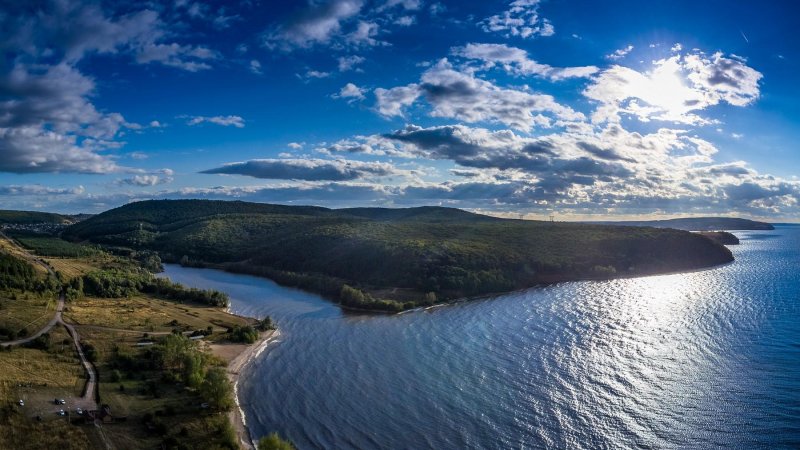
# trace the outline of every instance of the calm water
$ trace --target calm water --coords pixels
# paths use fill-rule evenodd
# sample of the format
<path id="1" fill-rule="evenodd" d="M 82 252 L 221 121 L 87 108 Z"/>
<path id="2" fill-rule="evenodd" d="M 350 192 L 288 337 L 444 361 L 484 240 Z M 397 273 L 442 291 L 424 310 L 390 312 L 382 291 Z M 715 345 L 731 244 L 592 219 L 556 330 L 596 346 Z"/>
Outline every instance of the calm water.
<path id="1" fill-rule="evenodd" d="M 244 374 L 240 388 L 251 431 L 256 437 L 277 429 L 302 448 L 648 448 L 767 447 L 800 448 L 800 227 L 785 226 L 770 232 L 736 232 L 743 244 L 732 248 L 737 261 L 722 267 L 693 273 L 600 282 L 575 282 L 396 316 L 350 315 L 316 296 L 276 286 L 268 280 L 213 271 L 168 266 L 167 273 L 173 280 L 194 286 L 224 290 L 232 296 L 234 312 L 260 317 L 269 313 L 276 320 L 284 336 Z"/>

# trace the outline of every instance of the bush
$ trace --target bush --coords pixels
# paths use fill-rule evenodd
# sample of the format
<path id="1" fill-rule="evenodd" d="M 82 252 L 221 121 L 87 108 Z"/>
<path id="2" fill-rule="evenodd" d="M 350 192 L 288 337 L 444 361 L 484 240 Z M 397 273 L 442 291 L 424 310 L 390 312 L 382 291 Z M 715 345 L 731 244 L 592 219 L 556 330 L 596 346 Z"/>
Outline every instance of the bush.
<path id="1" fill-rule="evenodd" d="M 295 450 L 295 447 L 290 441 L 282 439 L 276 432 L 273 432 L 268 435 L 261 438 L 258 442 L 258 450 Z"/>
<path id="2" fill-rule="evenodd" d="M 237 325 L 229 331 L 230 340 L 234 342 L 244 343 L 251 344 L 255 342 L 258 338 L 258 331 L 250 326 L 239 326 Z"/>

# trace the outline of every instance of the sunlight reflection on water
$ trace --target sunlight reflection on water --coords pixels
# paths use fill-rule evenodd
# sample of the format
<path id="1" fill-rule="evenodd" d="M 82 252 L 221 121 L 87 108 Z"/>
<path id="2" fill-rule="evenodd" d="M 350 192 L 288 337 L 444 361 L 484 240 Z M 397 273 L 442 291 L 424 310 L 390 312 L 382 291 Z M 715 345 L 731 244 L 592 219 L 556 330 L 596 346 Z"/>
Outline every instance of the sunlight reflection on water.
<path id="1" fill-rule="evenodd" d="M 248 399 L 242 403 L 257 436 L 278 429 L 303 448 L 615 448 L 800 447 L 800 290 L 800 227 L 786 227 L 773 232 L 737 232 L 743 244 L 733 248 L 735 263 L 699 272 L 607 281 L 567 283 L 398 316 L 345 315 L 335 306 L 312 295 L 279 287 L 263 279 L 170 266 L 166 272 L 177 281 L 196 286 L 222 288 L 231 294 L 235 311 L 260 316 L 271 313 L 284 333 L 283 342 L 258 359 L 241 382 Z"/>

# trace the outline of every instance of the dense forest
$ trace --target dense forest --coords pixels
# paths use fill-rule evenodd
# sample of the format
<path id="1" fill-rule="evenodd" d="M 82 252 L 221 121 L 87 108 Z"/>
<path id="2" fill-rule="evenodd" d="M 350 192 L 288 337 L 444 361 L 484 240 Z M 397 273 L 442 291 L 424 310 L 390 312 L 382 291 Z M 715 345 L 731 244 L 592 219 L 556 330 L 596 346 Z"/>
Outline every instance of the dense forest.
<path id="1" fill-rule="evenodd" d="M 323 208 L 199 200 L 162 200 L 134 203 L 105 212 L 69 227 L 62 233 L 65 239 L 130 249 L 157 251 L 164 260 L 186 265 L 219 267 L 273 278 L 280 283 L 319 292 L 347 306 L 383 310 L 399 310 L 453 298 L 507 291 L 549 282 L 629 276 L 701 268 L 732 261 L 730 250 L 700 235 L 669 229 L 499 219 L 450 208 L 431 207 L 399 209 L 365 208 L 334 210 Z"/>
<path id="2" fill-rule="evenodd" d="M 48 290 L 53 291 L 57 289 L 58 283 L 52 278 L 38 275 L 31 264 L 26 261 L 5 253 L 0 252 L 0 290 L 5 290 L 14 289 L 22 291 L 42 292 Z"/>
<path id="3" fill-rule="evenodd" d="M 42 223 L 55 224 L 65 224 L 74 222 L 75 218 L 68 216 L 52 213 L 29 211 L 0 210 L 0 224 L 38 224 Z"/>

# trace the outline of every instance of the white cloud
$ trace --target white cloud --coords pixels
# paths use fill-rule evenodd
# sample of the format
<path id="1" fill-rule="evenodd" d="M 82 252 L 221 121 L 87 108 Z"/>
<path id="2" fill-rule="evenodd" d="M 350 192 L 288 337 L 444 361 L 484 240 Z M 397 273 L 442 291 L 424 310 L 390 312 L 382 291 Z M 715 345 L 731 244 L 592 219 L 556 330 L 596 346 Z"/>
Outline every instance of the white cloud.
<path id="1" fill-rule="evenodd" d="M 51 196 L 74 195 L 79 195 L 85 192 L 84 186 L 79 186 L 72 188 L 57 188 L 49 187 L 38 184 L 28 185 L 12 185 L 0 186 L 0 195 L 7 196 Z"/>
<path id="2" fill-rule="evenodd" d="M 503 68 L 506 72 L 518 75 L 535 75 L 557 81 L 569 78 L 586 78 L 596 73 L 600 70 L 595 66 L 566 67 L 561 68 L 539 63 L 534 60 L 529 59 L 526 51 L 518 48 L 508 46 L 504 44 L 486 44 L 470 43 L 463 47 L 452 48 L 451 53 L 460 57 L 483 62 L 481 69 L 490 69 L 496 66 Z"/>
<path id="3" fill-rule="evenodd" d="M 469 181 L 425 182 L 402 186 L 392 192 L 391 199 L 396 202 L 419 200 L 434 201 L 452 201 L 454 205 L 518 211 L 554 208 L 574 214 L 732 213 L 764 215 L 770 214 L 793 215 L 799 214 L 800 182 L 760 174 L 743 162 L 719 164 L 713 160 L 717 150 L 711 143 L 683 131 L 663 128 L 649 134 L 630 132 L 614 124 L 601 128 L 574 126 L 562 132 L 536 137 L 521 136 L 509 130 L 494 131 L 457 125 L 433 127 L 410 126 L 389 134 L 357 137 L 328 146 L 329 151 L 377 154 L 376 148 L 393 149 L 393 156 L 450 161 L 456 165 L 451 173 Z"/>
<path id="4" fill-rule="evenodd" d="M 340 72 L 344 72 L 352 70 L 361 70 L 356 68 L 356 66 L 364 62 L 366 58 L 356 55 L 352 55 L 348 56 L 338 57 L 338 69 Z"/>
<path id="5" fill-rule="evenodd" d="M 386 0 L 386 2 L 378 9 L 381 10 L 392 8 L 396 6 L 400 6 L 406 10 L 419 10 L 422 6 L 423 1 L 419 0 Z"/>
<path id="6" fill-rule="evenodd" d="M 6 14 L 0 14 L 0 29 L 5 30 L 0 39 L 0 48 L 5 49 L 9 64 L 0 69 L 0 151 L 3 155 L 0 171 L 24 173 L 31 172 L 109 173 L 129 170 L 118 165 L 107 151 L 121 148 L 125 129 L 142 130 L 146 126 L 128 122 L 119 113 L 99 111 L 90 100 L 96 93 L 94 80 L 80 72 L 78 64 L 88 55 L 98 54 L 130 56 L 139 64 L 158 63 L 191 71 L 210 68 L 209 62 L 219 57 L 218 53 L 206 47 L 182 44 L 172 41 L 176 36 L 171 27 L 156 10 L 129 8 L 115 10 L 113 3 L 82 2 L 73 0 L 39 2 L 35 8 L 10 5 Z M 152 121 L 150 128 L 160 127 L 160 122 Z"/>
<path id="7" fill-rule="evenodd" d="M 206 123 L 211 123 L 223 126 L 232 126 L 238 128 L 244 128 L 245 124 L 245 121 L 242 117 L 234 115 L 230 115 L 228 116 L 194 116 L 189 118 L 187 124 L 191 126 Z"/>
<path id="8" fill-rule="evenodd" d="M 543 36 L 551 36 L 555 34 L 554 28 L 548 19 L 541 17 L 539 13 L 539 7 L 542 0 L 515 0 L 510 3 L 509 9 L 500 14 L 489 17 L 481 22 L 481 26 L 484 31 L 500 33 L 507 37 L 516 36 L 524 38 Z"/>
<path id="9" fill-rule="evenodd" d="M 404 26 L 405 27 L 413 25 L 416 21 L 416 18 L 413 16 L 402 16 L 397 18 L 394 22 L 396 24 L 400 26 Z"/>
<path id="10" fill-rule="evenodd" d="M 380 177 L 403 174 L 408 172 L 399 170 L 387 163 L 377 162 L 367 162 L 338 159 L 334 160 L 316 159 L 258 159 L 241 162 L 229 163 L 217 168 L 206 170 L 200 173 L 216 174 L 241 175 L 265 179 L 284 179 L 318 181 L 327 180 L 342 181 L 373 177 Z"/>
<path id="11" fill-rule="evenodd" d="M 309 70 L 304 74 L 297 74 L 297 77 L 307 81 L 313 79 L 320 79 L 329 77 L 331 75 L 329 72 L 313 70 Z"/>
<path id="12" fill-rule="evenodd" d="M 148 158 L 149 157 L 146 153 L 140 152 L 132 152 L 128 154 L 129 158 L 137 160 L 143 160 Z"/>
<path id="13" fill-rule="evenodd" d="M 116 184 L 143 187 L 149 187 L 158 185 L 171 183 L 174 179 L 169 176 L 164 176 L 154 175 L 137 175 L 127 178 L 118 180 Z"/>
<path id="14" fill-rule="evenodd" d="M 136 57 L 137 62 L 143 64 L 154 62 L 158 62 L 167 66 L 177 67 L 190 72 L 196 72 L 202 70 L 206 70 L 211 68 L 207 61 L 219 58 L 218 53 L 207 48 L 203 47 L 194 47 L 186 45 L 180 45 L 176 43 L 164 44 L 149 43 L 142 47 Z"/>
<path id="15" fill-rule="evenodd" d="M 652 70 L 644 72 L 616 65 L 601 72 L 585 90 L 584 95 L 600 104 L 592 116 L 593 123 L 619 122 L 621 114 L 633 116 L 642 121 L 659 120 L 698 125 L 713 123 L 713 121 L 699 116 L 698 112 L 722 102 L 737 106 L 745 106 L 756 100 L 760 96 L 759 82 L 762 77 L 761 73 L 747 66 L 743 60 L 733 57 L 725 57 L 720 53 L 707 56 L 701 52 L 694 52 L 653 62 Z"/>
<path id="16" fill-rule="evenodd" d="M 552 117 L 565 121 L 584 120 L 584 115 L 558 103 L 552 96 L 527 91 L 502 88 L 482 79 L 477 78 L 472 74 L 455 71 L 447 60 L 444 59 L 422 74 L 420 84 L 412 84 L 387 90 L 375 89 L 377 101 L 376 110 L 385 117 L 402 116 L 404 107 L 413 104 L 417 98 L 422 97 L 433 107 L 429 114 L 434 117 L 452 118 L 471 123 L 479 122 L 502 123 L 513 128 L 529 132 L 534 126 L 543 127 L 552 127 Z"/>
<path id="17" fill-rule="evenodd" d="M 416 101 L 422 93 L 421 90 L 417 84 L 409 84 L 411 85 L 397 87 L 389 89 L 378 88 L 373 91 L 376 97 L 376 111 L 380 114 L 386 117 L 391 117 L 395 116 L 404 117 L 403 109 Z"/>
<path id="18" fill-rule="evenodd" d="M 356 46 L 373 46 L 386 44 L 383 42 L 375 39 L 380 29 L 379 25 L 377 23 L 368 21 L 359 21 L 356 29 L 346 36 L 346 40 L 347 42 Z"/>
<path id="19" fill-rule="evenodd" d="M 351 101 L 360 100 L 364 99 L 364 90 L 352 83 L 348 83 L 343 87 L 341 88 L 338 94 L 334 94 L 333 97 L 336 98 L 346 99 L 347 101 Z"/>
<path id="20" fill-rule="evenodd" d="M 265 35 L 265 45 L 288 51 L 299 48 L 309 48 L 318 44 L 329 44 L 340 32 L 344 21 L 357 15 L 361 10 L 364 3 L 360 0 L 333 0 L 327 3 L 313 4 L 306 9 L 294 20 L 276 27 Z"/>
<path id="21" fill-rule="evenodd" d="M 606 55 L 606 58 L 612 60 L 620 60 L 626 56 L 634 49 L 634 45 L 629 45 L 625 47 L 616 50 L 610 54 Z"/>

